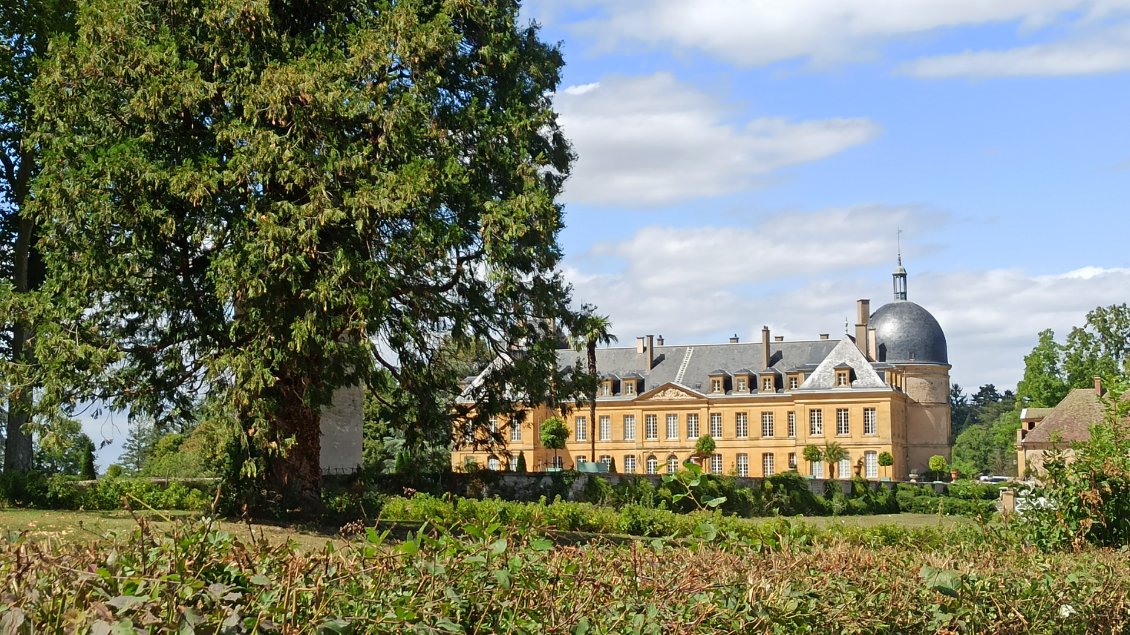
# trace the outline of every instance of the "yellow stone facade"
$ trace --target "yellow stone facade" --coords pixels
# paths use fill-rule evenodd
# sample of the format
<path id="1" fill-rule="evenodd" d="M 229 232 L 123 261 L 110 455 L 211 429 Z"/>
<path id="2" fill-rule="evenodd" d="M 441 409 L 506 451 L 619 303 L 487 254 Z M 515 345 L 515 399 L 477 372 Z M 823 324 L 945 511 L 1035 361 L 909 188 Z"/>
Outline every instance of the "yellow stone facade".
<path id="1" fill-rule="evenodd" d="M 910 420 L 932 422 L 935 408 L 922 406 L 901 390 L 870 391 L 847 387 L 823 391 L 714 396 L 668 384 L 642 394 L 630 401 L 603 402 L 598 399 L 595 456 L 592 449 L 588 407 L 568 410 L 563 417 L 571 433 L 565 449 L 557 451 L 558 466 L 571 470 L 581 460 L 598 461 L 611 458 L 617 473 L 667 473 L 692 457 L 698 436 L 710 435 L 716 443 L 715 455 L 704 460 L 704 470 L 727 475 L 761 477 L 794 469 L 805 476 L 830 477 L 828 464 L 813 466 L 803 459 L 804 446 L 836 442 L 848 452 L 848 474 L 836 473 L 836 478 L 906 479 L 912 467 L 908 453 L 928 457 L 930 453 L 948 452 L 948 424 L 943 430 L 931 425 L 930 437 L 908 446 L 907 425 Z M 452 452 L 453 469 L 463 469 L 470 462 L 481 468 L 509 469 L 520 452 L 524 454 L 529 472 L 553 468 L 555 452 L 540 446 L 540 423 L 559 412 L 534 407 L 512 423 L 521 430 L 515 435 L 510 419 L 498 418 L 498 430 L 507 441 L 505 450 L 494 453 L 464 449 Z M 877 465 L 878 454 L 890 451 L 895 463 L 888 467 Z M 578 424 L 583 424 L 584 433 L 577 435 Z"/>

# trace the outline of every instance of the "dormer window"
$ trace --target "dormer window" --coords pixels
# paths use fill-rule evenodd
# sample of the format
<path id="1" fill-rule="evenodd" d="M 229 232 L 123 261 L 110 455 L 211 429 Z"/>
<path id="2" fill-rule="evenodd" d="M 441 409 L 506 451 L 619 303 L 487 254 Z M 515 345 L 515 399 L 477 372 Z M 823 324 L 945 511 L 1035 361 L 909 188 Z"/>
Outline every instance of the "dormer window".
<path id="1" fill-rule="evenodd" d="M 601 396 L 610 396 L 613 394 L 612 387 L 612 380 L 605 380 L 601 382 L 599 394 Z"/>
<path id="2" fill-rule="evenodd" d="M 748 394 L 752 388 L 756 388 L 756 386 L 750 381 L 753 376 L 753 373 L 747 369 L 742 369 L 737 371 L 733 375 L 733 387 L 735 393 L 739 393 Z M 754 376 L 754 382 L 757 380 Z"/>
<path id="3" fill-rule="evenodd" d="M 775 392 L 775 387 L 774 378 L 771 376 L 766 376 L 762 378 L 762 392 Z"/>
<path id="4" fill-rule="evenodd" d="M 720 394 L 725 393 L 727 389 L 726 382 L 726 371 L 719 369 L 709 373 L 710 383 L 710 393 Z"/>
<path id="5" fill-rule="evenodd" d="M 628 379 L 623 381 L 623 393 L 626 395 L 634 395 L 636 388 L 635 379 Z"/>
<path id="6" fill-rule="evenodd" d="M 844 370 L 836 371 L 836 387 L 845 387 L 850 386 L 850 375 L 849 371 Z"/>
<path id="7" fill-rule="evenodd" d="M 789 389 L 794 390 L 798 388 L 800 383 L 800 374 L 791 374 L 788 379 L 789 385 Z"/>

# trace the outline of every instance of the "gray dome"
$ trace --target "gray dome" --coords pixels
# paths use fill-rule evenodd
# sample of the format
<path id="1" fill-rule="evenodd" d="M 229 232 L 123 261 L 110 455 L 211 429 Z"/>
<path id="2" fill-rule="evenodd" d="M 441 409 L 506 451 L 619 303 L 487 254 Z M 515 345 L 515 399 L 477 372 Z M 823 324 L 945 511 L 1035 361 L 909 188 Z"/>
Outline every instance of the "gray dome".
<path id="1" fill-rule="evenodd" d="M 870 327 L 874 328 L 878 361 L 883 362 L 906 362 L 948 364 L 948 354 L 945 336 L 937 320 L 925 309 L 916 303 L 904 300 L 897 300 L 879 308 L 870 317 Z"/>

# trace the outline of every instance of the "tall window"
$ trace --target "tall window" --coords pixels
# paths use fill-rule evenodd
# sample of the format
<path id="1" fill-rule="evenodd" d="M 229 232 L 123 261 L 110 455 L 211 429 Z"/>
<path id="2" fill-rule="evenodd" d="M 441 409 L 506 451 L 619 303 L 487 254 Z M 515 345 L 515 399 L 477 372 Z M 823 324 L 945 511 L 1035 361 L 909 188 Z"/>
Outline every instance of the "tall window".
<path id="1" fill-rule="evenodd" d="M 877 452 L 873 451 L 868 451 L 864 453 L 865 478 L 874 479 L 878 477 L 878 471 Z"/>
<path id="2" fill-rule="evenodd" d="M 716 439 L 722 438 L 722 417 L 721 413 L 711 413 L 710 418 L 710 436 Z"/>
<path id="3" fill-rule="evenodd" d="M 775 472 L 775 455 L 772 453 L 763 453 L 762 458 L 763 476 L 767 477 L 772 476 Z"/>
<path id="4" fill-rule="evenodd" d="M 464 444 L 473 444 L 474 440 L 474 426 L 469 422 L 464 425 Z"/>
<path id="5" fill-rule="evenodd" d="M 500 463 L 498 458 L 494 457 L 488 457 L 488 469 L 494 471 L 498 471 L 500 468 Z"/>
<path id="6" fill-rule="evenodd" d="M 522 432 L 521 425 L 519 421 L 510 421 L 510 442 L 520 442 L 522 439 Z"/>
<path id="7" fill-rule="evenodd" d="M 623 421 L 624 441 L 634 441 L 636 438 L 636 432 L 635 419 L 634 415 L 623 415 Z"/>
<path id="8" fill-rule="evenodd" d="M 557 469 L 563 469 L 563 459 L 560 455 L 556 455 L 551 458 L 551 467 Z"/>
<path id="9" fill-rule="evenodd" d="M 585 455 L 579 455 L 576 460 L 576 464 L 579 466 L 587 462 L 587 456 Z"/>
<path id="10" fill-rule="evenodd" d="M 740 412 L 736 414 L 735 423 L 735 433 L 738 438 L 748 438 L 748 414 L 744 412 Z"/>
<path id="11" fill-rule="evenodd" d="M 788 469 L 793 470 L 797 469 L 797 454 L 794 452 L 790 452 L 788 455 Z"/>
<path id="12" fill-rule="evenodd" d="M 601 455 L 599 460 L 606 466 L 610 466 L 613 458 L 609 455 Z"/>
<path id="13" fill-rule="evenodd" d="M 789 411 L 787 414 L 787 436 L 790 438 L 796 438 L 796 413 L 793 411 Z"/>
<path id="14" fill-rule="evenodd" d="M 823 436 L 824 432 L 823 429 L 822 410 L 818 409 L 812 409 L 810 412 L 810 429 L 809 436 Z"/>
<path id="15" fill-rule="evenodd" d="M 588 428 L 586 416 L 577 416 L 575 419 L 575 437 L 577 441 L 587 441 Z"/>
<path id="16" fill-rule="evenodd" d="M 775 436 L 774 423 L 774 419 L 773 412 L 761 412 L 761 433 L 762 437 L 771 437 Z"/>
<path id="17" fill-rule="evenodd" d="M 512 456 L 509 460 L 509 467 L 510 471 L 517 471 L 518 465 L 518 456 Z"/>
<path id="18" fill-rule="evenodd" d="M 696 413 L 689 413 L 686 418 L 687 422 L 687 438 L 691 440 L 696 440 L 700 436 L 699 429 L 699 415 Z"/>
<path id="19" fill-rule="evenodd" d="M 666 417 L 666 439 L 678 439 L 678 431 L 679 427 L 678 422 L 678 414 L 668 414 Z"/>
<path id="20" fill-rule="evenodd" d="M 491 416 L 489 419 L 489 431 L 494 434 L 498 433 L 499 429 L 499 424 L 497 416 Z"/>
<path id="21" fill-rule="evenodd" d="M 849 410 L 845 408 L 838 408 L 836 411 L 836 434 L 839 436 L 845 436 L 850 435 L 850 425 Z"/>
<path id="22" fill-rule="evenodd" d="M 599 416 L 599 441 L 612 441 L 612 429 L 610 416 L 604 415 Z"/>
<path id="23" fill-rule="evenodd" d="M 646 473 L 652 475 L 658 473 L 658 462 L 657 458 L 653 455 L 649 455 L 646 460 Z"/>
<path id="24" fill-rule="evenodd" d="M 749 477 L 749 463 L 748 454 L 743 453 L 739 453 L 736 458 L 737 474 L 740 477 Z"/>
<path id="25" fill-rule="evenodd" d="M 721 474 L 723 470 L 723 463 L 722 454 L 716 453 L 711 456 L 711 473 L 717 474 Z"/>
<path id="26" fill-rule="evenodd" d="M 852 477 L 851 471 L 852 467 L 851 462 L 849 458 L 845 458 L 840 460 L 837 465 L 837 472 L 836 477 L 840 479 L 847 479 Z"/>
<path id="27" fill-rule="evenodd" d="M 864 408 L 863 413 L 863 423 L 864 429 L 863 431 L 865 435 L 877 435 L 877 414 L 875 408 Z"/>
<path id="28" fill-rule="evenodd" d="M 811 470 L 811 475 L 816 479 L 824 479 L 824 464 L 820 461 L 810 462 Z"/>
<path id="29" fill-rule="evenodd" d="M 637 466 L 636 457 L 633 455 L 625 455 L 624 460 L 624 472 L 627 474 L 635 474 Z"/>
<path id="30" fill-rule="evenodd" d="M 679 461 L 677 455 L 671 454 L 667 459 L 667 474 L 673 474 L 677 472 L 679 468 Z"/>
<path id="31" fill-rule="evenodd" d="M 654 440 L 658 439 L 658 432 L 657 415 L 645 415 L 645 439 L 650 440 Z"/>

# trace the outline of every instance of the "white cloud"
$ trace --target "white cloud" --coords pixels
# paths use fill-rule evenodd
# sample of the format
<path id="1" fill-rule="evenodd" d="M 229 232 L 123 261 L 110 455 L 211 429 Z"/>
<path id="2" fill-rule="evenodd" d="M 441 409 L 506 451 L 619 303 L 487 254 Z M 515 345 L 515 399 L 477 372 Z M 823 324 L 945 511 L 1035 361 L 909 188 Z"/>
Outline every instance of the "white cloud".
<path id="1" fill-rule="evenodd" d="M 827 316 L 853 312 L 854 297 L 866 297 L 867 289 L 888 289 L 888 279 L 862 285 L 844 282 L 864 270 L 894 265 L 896 225 L 913 234 L 926 234 L 947 222 L 943 214 L 911 207 L 860 206 L 852 208 L 762 215 L 748 227 L 645 227 L 623 242 L 598 243 L 589 254 L 570 260 L 566 274 L 575 287 L 578 300 L 596 303 L 602 312 L 612 316 L 614 330 L 622 339 L 645 333 L 667 333 L 677 341 L 697 341 L 714 336 L 718 330 L 743 330 L 748 334 L 768 322 L 798 337 L 836 329 Z M 777 285 L 795 286 L 802 277 L 824 281 L 798 295 L 772 295 Z M 625 264 L 618 271 L 587 271 L 591 261 L 606 262 L 610 257 Z"/>
<path id="2" fill-rule="evenodd" d="M 1014 389 L 1023 371 L 1023 357 L 1031 351 L 1039 331 L 1051 327 L 1061 339 L 1071 327 L 1082 324 L 1089 309 L 1125 301 L 1124 289 L 1130 288 L 1130 269 L 1090 267 L 1048 275 L 1035 275 L 1020 269 L 944 272 L 923 271 L 922 242 L 949 221 L 946 216 L 918 209 L 875 206 L 766 218 L 755 227 L 643 228 L 625 242 L 599 244 L 593 256 L 617 256 L 625 263 L 617 271 L 587 271 L 584 258 L 570 262 L 566 275 L 575 286 L 577 299 L 594 303 L 612 319 L 613 330 L 624 343 L 646 333 L 663 334 L 670 344 L 720 342 L 735 331 L 744 340 L 760 337 L 761 324 L 790 339 L 815 339 L 820 332 L 839 337 L 854 324 L 856 299 L 870 298 L 874 310 L 891 298 L 889 271 L 893 266 L 893 238 L 875 238 L 877 227 L 903 226 L 911 240 L 903 243 L 909 271 L 909 297 L 936 315 L 947 336 L 953 379 L 968 389 L 992 382 L 1000 389 Z"/>
<path id="3" fill-rule="evenodd" d="M 1046 41 L 999 50 L 969 50 L 930 57 L 905 65 L 904 71 L 921 77 L 1071 75 L 1115 72 L 1130 69 L 1130 55 L 1124 34 L 1130 17 L 1130 0 L 835 0 L 791 0 L 783 3 L 778 0 L 639 0 L 632 2 L 605 0 L 572 0 L 571 5 L 582 7 L 587 18 L 571 25 L 575 32 L 592 38 L 597 51 L 617 49 L 668 49 L 698 51 L 736 65 L 750 67 L 797 59 L 821 65 L 876 57 L 886 44 L 931 33 L 990 25 L 1015 25 L 1018 42 L 1041 31 Z"/>
<path id="4" fill-rule="evenodd" d="M 781 118 L 757 118 L 741 120 L 729 105 L 664 73 L 640 77 L 610 76 L 595 84 L 565 88 L 554 100 L 564 130 L 579 156 L 566 188 L 565 201 L 642 207 L 667 205 L 703 196 L 715 196 L 749 189 L 771 172 L 792 165 L 822 159 L 875 138 L 879 127 L 865 119 L 831 119 L 795 122 Z"/>
<path id="5" fill-rule="evenodd" d="M 1130 42 L 1118 41 L 1105 37 L 1103 41 L 1075 40 L 1046 45 L 1024 47 L 998 51 L 968 51 L 956 54 L 924 58 L 908 63 L 901 68 L 902 72 L 919 77 L 938 78 L 963 76 L 972 77 L 1022 76 L 1059 76 L 1101 74 L 1130 70 Z"/>
<path id="6" fill-rule="evenodd" d="M 830 62 L 861 57 L 886 41 L 938 29 L 1015 22 L 1028 32 L 1066 19 L 1096 20 L 1124 14 L 1130 5 L 1126 0 L 920 0 L 909 2 L 905 0 L 791 0 L 784 2 L 777 0 L 641 0 L 633 2 L 605 0 L 600 15 L 576 26 L 577 30 L 594 38 L 601 49 L 631 46 L 695 49 L 742 66 L 753 66 L 802 57 L 818 62 Z"/>

